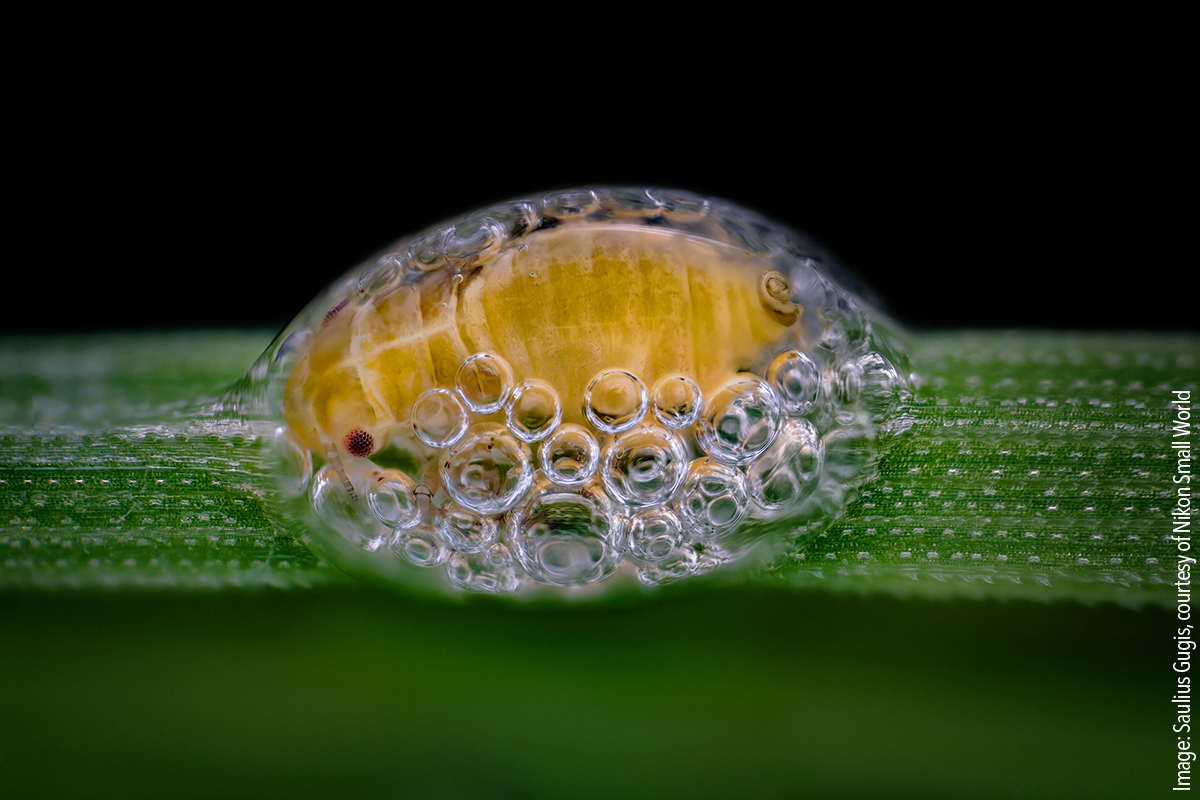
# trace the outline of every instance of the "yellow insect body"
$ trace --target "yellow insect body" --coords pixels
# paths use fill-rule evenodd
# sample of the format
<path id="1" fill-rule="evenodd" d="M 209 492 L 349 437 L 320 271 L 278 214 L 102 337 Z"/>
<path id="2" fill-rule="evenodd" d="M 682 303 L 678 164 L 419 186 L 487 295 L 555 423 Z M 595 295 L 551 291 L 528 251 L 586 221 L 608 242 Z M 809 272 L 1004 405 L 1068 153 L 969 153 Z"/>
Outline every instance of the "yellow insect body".
<path id="1" fill-rule="evenodd" d="M 435 386 L 453 389 L 461 363 L 476 352 L 500 356 L 510 365 L 516 382 L 537 378 L 551 385 L 562 400 L 563 421 L 582 422 L 585 392 L 591 381 L 604 370 L 624 369 L 652 388 L 662 378 L 690 376 L 705 394 L 743 370 L 765 371 L 765 360 L 794 334 L 799 309 L 788 301 L 786 279 L 761 258 L 715 242 L 647 227 L 587 226 L 539 231 L 524 248 L 513 248 L 469 272 L 442 271 L 334 314 L 317 332 L 310 354 L 295 367 L 285 391 L 285 418 L 298 439 L 321 454 L 332 445 L 347 453 L 346 439 L 355 429 L 367 432 L 376 451 L 394 434 L 411 432 L 413 402 Z"/>

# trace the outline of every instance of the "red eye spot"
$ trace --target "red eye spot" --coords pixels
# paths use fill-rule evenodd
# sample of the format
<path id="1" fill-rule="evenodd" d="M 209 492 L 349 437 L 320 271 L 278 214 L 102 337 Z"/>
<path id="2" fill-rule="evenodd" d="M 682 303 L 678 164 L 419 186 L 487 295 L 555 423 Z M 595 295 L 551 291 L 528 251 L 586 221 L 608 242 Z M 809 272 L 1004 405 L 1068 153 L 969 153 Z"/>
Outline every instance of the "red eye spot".
<path id="1" fill-rule="evenodd" d="M 323 320 L 322 325 L 328 324 L 340 311 L 348 305 L 348 300 L 343 300 L 339 302 L 327 312 Z"/>
<path id="2" fill-rule="evenodd" d="M 350 455 L 361 458 L 364 458 L 370 455 L 374 446 L 373 437 L 368 433 L 359 428 L 357 428 L 352 431 L 344 438 L 343 443 L 345 449 Z"/>

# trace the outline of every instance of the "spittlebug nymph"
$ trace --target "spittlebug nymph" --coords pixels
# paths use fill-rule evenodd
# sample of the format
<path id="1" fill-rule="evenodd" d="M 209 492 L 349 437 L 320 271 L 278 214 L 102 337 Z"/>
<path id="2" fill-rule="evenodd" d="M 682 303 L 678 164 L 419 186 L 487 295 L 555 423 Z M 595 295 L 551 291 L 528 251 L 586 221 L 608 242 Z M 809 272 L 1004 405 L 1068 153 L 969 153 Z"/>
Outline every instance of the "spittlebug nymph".
<path id="1" fill-rule="evenodd" d="M 287 464 L 281 508 L 307 531 L 307 540 L 333 562 L 408 580 L 436 574 L 446 586 L 495 592 L 616 582 L 623 573 L 652 585 L 706 572 L 757 549 L 772 553 L 830 522 L 882 442 L 904 428 L 901 400 L 912 384 L 907 362 L 879 315 L 843 285 L 828 256 L 803 237 L 731 204 L 676 191 L 596 188 L 572 190 L 498 205 L 403 240 L 365 270 L 339 281 L 297 319 L 268 353 L 280 464 Z"/>

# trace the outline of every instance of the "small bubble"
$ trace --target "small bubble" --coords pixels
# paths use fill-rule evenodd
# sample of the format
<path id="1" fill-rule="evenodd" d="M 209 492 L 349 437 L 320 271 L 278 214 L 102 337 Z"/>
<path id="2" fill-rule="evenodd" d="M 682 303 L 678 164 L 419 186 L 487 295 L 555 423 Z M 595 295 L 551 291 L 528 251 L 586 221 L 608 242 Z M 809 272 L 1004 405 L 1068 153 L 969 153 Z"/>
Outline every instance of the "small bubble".
<path id="1" fill-rule="evenodd" d="M 468 415 L 456 396 L 448 390 L 439 388 L 430 390 L 421 395 L 412 406 L 413 427 L 419 439 L 429 446 L 440 449 L 451 446 L 461 438 L 466 430 L 469 420 Z"/>
<path id="2" fill-rule="evenodd" d="M 483 552 L 491 566 L 498 569 L 510 567 L 513 563 L 513 557 L 511 551 L 505 544 L 498 542 L 493 542 L 485 547 Z"/>
<path id="3" fill-rule="evenodd" d="M 629 518 L 627 529 L 627 545 L 631 555 L 643 562 L 650 563 L 663 562 L 675 553 L 684 541 L 683 525 L 678 516 L 669 509 L 660 507 L 636 513 Z"/>
<path id="4" fill-rule="evenodd" d="M 373 465 L 369 462 L 348 459 L 343 463 L 344 477 L 333 464 L 325 464 L 313 478 L 310 501 L 315 512 L 329 527 L 353 545 L 367 551 L 374 551 L 394 537 L 394 532 L 378 521 L 368 508 L 368 504 L 359 501 L 348 491 L 347 482 L 360 496 L 370 484 Z"/>
<path id="5" fill-rule="evenodd" d="M 459 395 L 470 410 L 479 414 L 490 414 L 500 411 L 507 401 L 513 387 L 513 374 L 507 362 L 497 356 L 485 353 L 478 353 L 464 360 L 456 375 L 456 387 Z"/>
<path id="6" fill-rule="evenodd" d="M 560 586 L 577 586 L 604 579 L 615 570 L 620 561 L 620 554 L 614 545 L 620 536 L 620 518 L 614 513 L 611 502 L 595 483 L 569 490 L 555 486 L 543 478 L 526 501 L 519 505 L 510 516 L 507 536 L 517 559 L 527 575 L 537 582 Z"/>
<path id="7" fill-rule="evenodd" d="M 589 481 L 596 473 L 599 463 L 599 446 L 596 440 L 588 430 L 579 425 L 569 423 L 560 426 L 544 441 L 539 451 L 541 467 L 545 475 L 552 481 L 562 486 L 575 486 Z"/>
<path id="8" fill-rule="evenodd" d="M 441 466 L 442 482 L 448 493 L 462 506 L 483 514 L 499 514 L 513 507 L 526 494 L 532 482 L 533 472 L 530 453 L 527 446 L 502 427 L 492 423 L 482 423 L 471 427 L 463 438 L 450 450 Z"/>
<path id="9" fill-rule="evenodd" d="M 312 477 L 313 464 L 311 452 L 300 444 L 285 425 L 275 429 L 271 450 L 270 460 L 279 490 L 287 497 L 300 497 L 306 493 Z"/>
<path id="10" fill-rule="evenodd" d="M 684 545 L 666 558 L 657 562 L 648 563 L 640 567 L 637 572 L 638 580 L 644 584 L 652 586 L 664 585 L 689 576 L 695 573 L 699 562 L 699 554 L 691 545 Z"/>
<path id="11" fill-rule="evenodd" d="M 375 518 L 390 528 L 400 530 L 412 529 L 421 523 L 422 516 L 415 494 L 415 485 L 409 477 L 395 470 L 382 470 L 367 490 L 368 505 Z"/>
<path id="12" fill-rule="evenodd" d="M 469 553 L 481 552 L 496 541 L 498 532 L 498 523 L 494 517 L 479 514 L 448 501 L 439 510 L 435 524 L 435 530 L 456 550 Z"/>
<path id="13" fill-rule="evenodd" d="M 374 294 L 384 291 L 400 282 L 405 273 L 405 267 L 402 256 L 394 253 L 381 258 L 373 268 L 364 272 L 358 281 L 357 288 L 359 292 Z"/>
<path id="14" fill-rule="evenodd" d="M 770 366 L 768 372 L 768 379 L 777 392 L 784 410 L 789 416 L 803 416 L 811 411 L 817 399 L 820 387 L 820 372 L 809 356 L 796 350 L 788 350 L 776 357 Z"/>
<path id="15" fill-rule="evenodd" d="M 631 373 L 620 370 L 611 370 L 596 377 L 587 388 L 584 399 L 586 417 L 597 429 L 607 433 L 618 433 L 632 429 L 643 419 L 648 407 L 648 397 L 645 387 L 639 379 Z"/>
<path id="16" fill-rule="evenodd" d="M 413 241 L 407 251 L 407 261 L 417 269 L 426 272 L 435 271 L 447 265 L 444 243 L 450 231 L 446 228 L 440 228 L 426 234 Z"/>
<path id="17" fill-rule="evenodd" d="M 507 408 L 506 417 L 510 430 L 521 440 L 528 443 L 536 442 L 550 435 L 558 425 L 562 417 L 562 409 L 557 393 L 546 381 L 534 379 L 522 383 L 515 388 Z"/>
<path id="18" fill-rule="evenodd" d="M 850 405 L 857 402 L 862 390 L 863 375 L 860 363 L 856 359 L 843 363 L 838 367 L 834 384 L 837 400 L 844 405 Z"/>
<path id="19" fill-rule="evenodd" d="M 702 409 L 703 398 L 700 390 L 696 383 L 683 375 L 660 380 L 653 393 L 655 415 L 664 426 L 677 430 L 687 428 L 694 424 L 698 419 Z"/>
<path id="20" fill-rule="evenodd" d="M 618 435 L 606 445 L 601 456 L 600 475 L 605 487 L 613 498 L 631 508 L 644 508 L 668 502 L 678 490 L 684 478 L 687 462 L 687 452 L 681 440 L 673 433 L 660 427 L 647 425 Z"/>
<path id="21" fill-rule="evenodd" d="M 512 594 L 520 588 L 521 579 L 512 565 L 500 567 L 495 566 L 487 553 L 469 553 L 453 552 L 447 562 L 447 574 L 452 585 L 462 590 L 498 594 Z"/>
<path id="22" fill-rule="evenodd" d="M 480 214 L 495 220 L 500 224 L 507 235 L 515 238 L 520 237 L 538 227 L 539 217 L 538 212 L 532 203 L 524 201 L 515 201 L 510 203 L 486 209 Z"/>
<path id="23" fill-rule="evenodd" d="M 504 239 L 499 223 L 487 217 L 476 217 L 465 220 L 452 228 L 447 235 L 444 244 L 445 253 L 450 263 L 461 267 L 469 264 L 484 263 L 498 250 Z"/>
<path id="24" fill-rule="evenodd" d="M 689 466 L 680 496 L 679 509 L 685 521 L 704 536 L 716 536 L 731 530 L 744 516 L 749 506 L 750 498 L 745 475 L 734 467 L 709 458 L 693 460 Z"/>
<path id="25" fill-rule="evenodd" d="M 885 357 L 875 352 L 868 352 L 857 359 L 861 383 L 862 401 L 869 412 L 880 422 L 890 417 L 899 400 L 899 392 L 902 382 L 897 370 Z"/>
<path id="26" fill-rule="evenodd" d="M 773 516 L 780 512 L 793 512 L 810 495 L 819 483 L 825 456 L 823 443 L 814 426 L 805 419 L 792 419 L 785 423 L 773 447 L 749 468 L 748 473 L 755 504 Z"/>
<path id="27" fill-rule="evenodd" d="M 541 209 L 544 216 L 560 219 L 585 216 L 593 212 L 598 206 L 598 201 L 594 192 L 587 189 L 579 189 L 546 195 L 541 202 Z"/>
<path id="28" fill-rule="evenodd" d="M 427 525 L 422 525 L 411 530 L 401 531 L 392 544 L 392 550 L 399 557 L 419 567 L 435 567 L 445 562 L 450 552 L 446 544 L 436 532 Z"/>
<path id="29" fill-rule="evenodd" d="M 777 435 L 782 415 L 779 400 L 773 389 L 761 379 L 751 376 L 742 376 L 728 383 L 707 399 L 698 425 L 697 438 L 702 448 L 712 457 L 730 464 L 744 465 L 750 463 L 769 448 Z"/>
<path id="30" fill-rule="evenodd" d="M 628 189 L 602 189 L 597 191 L 600 202 L 604 210 L 616 217 L 626 217 L 643 218 L 655 216 L 661 213 L 658 203 L 652 198 L 646 190 Z"/>

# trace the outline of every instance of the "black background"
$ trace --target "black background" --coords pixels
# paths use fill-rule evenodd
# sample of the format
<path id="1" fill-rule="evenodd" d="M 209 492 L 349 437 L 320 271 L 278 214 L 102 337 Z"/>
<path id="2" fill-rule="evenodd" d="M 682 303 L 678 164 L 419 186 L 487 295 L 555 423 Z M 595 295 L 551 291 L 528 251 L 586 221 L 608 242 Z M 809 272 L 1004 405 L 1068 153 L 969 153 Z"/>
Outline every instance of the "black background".
<path id="1" fill-rule="evenodd" d="M 435 70 L 384 60 L 345 71 L 267 58 L 224 60 L 211 51 L 180 59 L 177 53 L 107 50 L 72 60 L 64 74 L 25 81 L 8 115 L 21 144 L 10 149 L 10 245 L 3 332 L 282 325 L 327 283 L 389 242 L 429 224 L 498 200 L 581 184 L 660 185 L 729 198 L 814 235 L 879 292 L 896 318 L 915 327 L 986 327 L 1195 330 L 1194 268 L 1189 251 L 1177 245 L 1192 226 L 1190 173 L 1183 156 L 1186 109 L 1170 48 L 1134 54 L 1103 41 L 1064 49 L 1059 42 L 960 41 L 949 50 L 853 51 L 830 63 L 783 52 L 786 67 L 745 62 L 740 54 L 700 54 L 664 69 L 652 63 L 512 64 L 466 61 Z"/>

